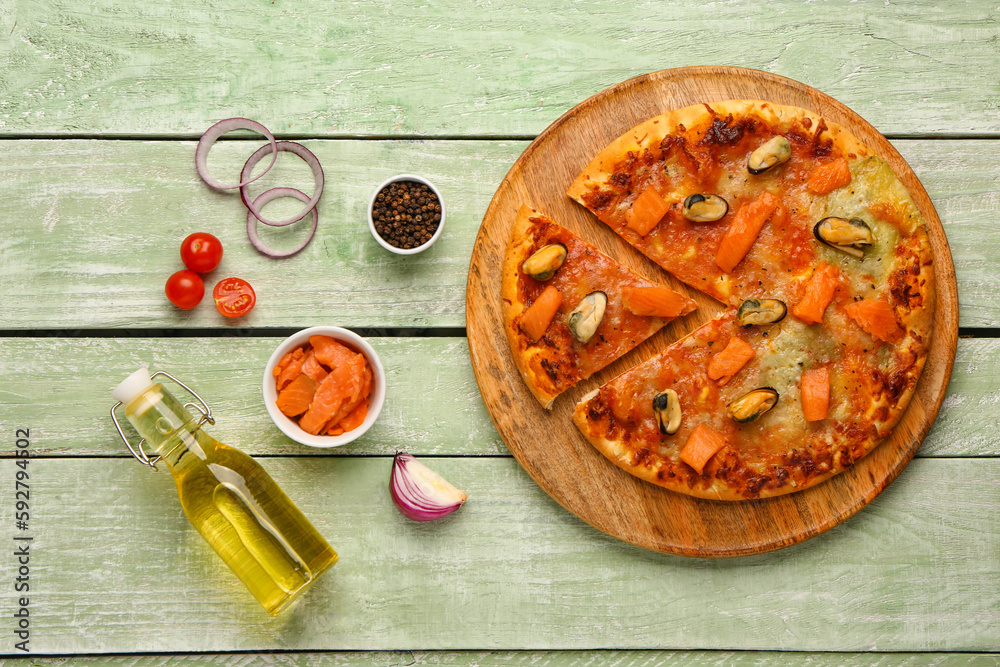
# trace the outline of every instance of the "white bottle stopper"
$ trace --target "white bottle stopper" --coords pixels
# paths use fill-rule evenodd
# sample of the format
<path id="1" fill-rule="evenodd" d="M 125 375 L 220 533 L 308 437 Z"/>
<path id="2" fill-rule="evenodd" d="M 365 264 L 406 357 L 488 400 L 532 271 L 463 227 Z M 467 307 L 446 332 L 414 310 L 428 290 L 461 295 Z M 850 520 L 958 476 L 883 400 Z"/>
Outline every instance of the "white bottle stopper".
<path id="1" fill-rule="evenodd" d="M 141 367 L 122 381 L 112 392 L 112 397 L 126 406 L 133 400 L 149 388 L 153 386 L 148 368 L 146 367 Z"/>

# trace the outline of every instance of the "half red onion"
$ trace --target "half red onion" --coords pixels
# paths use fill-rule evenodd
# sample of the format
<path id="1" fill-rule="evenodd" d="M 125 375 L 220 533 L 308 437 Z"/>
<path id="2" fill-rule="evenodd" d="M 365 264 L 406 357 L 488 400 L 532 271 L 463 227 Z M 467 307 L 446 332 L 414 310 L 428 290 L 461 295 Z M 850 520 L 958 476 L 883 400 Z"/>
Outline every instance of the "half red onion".
<path id="1" fill-rule="evenodd" d="M 292 153 L 303 159 L 310 167 L 313 173 L 315 181 L 315 188 L 312 197 L 308 199 L 306 207 L 297 215 L 282 221 L 274 221 L 264 218 L 254 201 L 250 200 L 249 188 L 245 186 L 240 187 L 241 199 L 245 205 L 256 218 L 266 225 L 275 226 L 284 226 L 298 221 L 305 217 L 310 211 L 314 210 L 322 194 L 325 180 L 322 168 L 318 160 L 314 154 L 302 145 L 295 142 L 284 141 L 274 144 L 262 146 L 247 160 L 241 173 L 241 180 L 247 179 L 255 166 L 263 156 L 270 152 L 279 151 L 284 151 Z"/>
<path id="2" fill-rule="evenodd" d="M 291 250 L 285 251 L 274 250 L 265 244 L 259 236 L 257 230 L 258 217 L 251 211 L 247 214 L 247 234 L 252 245 L 261 253 L 272 258 L 283 258 L 291 256 L 299 252 L 312 240 L 318 225 L 318 212 L 314 206 L 311 210 L 312 216 L 312 228 L 305 240 Z M 274 199 L 284 197 L 292 197 L 304 202 L 310 202 L 309 196 L 294 188 L 281 187 L 268 190 L 258 196 L 252 203 L 258 210 Z"/>
<path id="3" fill-rule="evenodd" d="M 467 500 L 468 496 L 408 453 L 397 453 L 394 460 L 390 482 L 390 488 L 393 500 L 400 512 L 408 518 L 417 521 L 431 521 L 445 516 L 455 511 Z"/>
<path id="4" fill-rule="evenodd" d="M 244 118 L 231 118 L 220 121 L 208 129 L 201 138 L 196 149 L 195 160 L 197 172 L 206 184 L 213 188 L 222 190 L 242 188 L 262 177 L 275 163 L 277 155 L 275 138 L 267 128 L 258 122 Z M 268 149 L 273 153 L 271 162 L 263 172 L 256 177 L 250 178 L 241 175 L 241 180 L 238 184 L 232 185 L 224 184 L 212 177 L 207 168 L 207 158 L 212 146 L 219 137 L 235 129 L 245 129 L 257 132 L 265 136 L 269 142 Z"/>

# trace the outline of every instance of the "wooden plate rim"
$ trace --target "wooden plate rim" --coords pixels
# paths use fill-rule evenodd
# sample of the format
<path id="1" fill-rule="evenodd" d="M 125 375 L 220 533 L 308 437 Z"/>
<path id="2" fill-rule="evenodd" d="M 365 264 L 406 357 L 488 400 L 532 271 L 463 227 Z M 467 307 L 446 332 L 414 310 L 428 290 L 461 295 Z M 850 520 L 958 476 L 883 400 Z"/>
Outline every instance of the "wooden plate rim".
<path id="1" fill-rule="evenodd" d="M 508 448 L 519 464 L 546 493 L 575 516 L 612 537 L 654 551 L 692 557 L 732 557 L 762 553 L 790 546 L 820 534 L 847 520 L 868 504 L 896 479 L 915 454 L 934 421 L 944 400 L 955 357 L 958 327 L 958 292 L 952 256 L 940 219 L 923 185 L 898 151 L 867 121 L 841 102 L 807 85 L 786 77 L 747 68 L 715 66 L 696 66 L 663 70 L 635 77 L 606 88 L 571 108 L 539 134 L 516 160 L 500 184 L 487 209 L 475 241 L 469 267 L 466 300 L 466 322 L 470 355 L 476 380 L 491 418 Z M 485 352 L 488 348 L 488 326 L 481 334 L 480 325 L 472 316 L 482 277 L 477 262 L 482 245 L 487 242 L 487 224 L 496 218 L 498 210 L 513 180 L 553 134 L 582 111 L 632 88 L 639 88 L 670 79 L 679 85 L 690 79 L 709 76 L 736 80 L 747 79 L 783 87 L 808 96 L 811 102 L 829 106 L 881 141 L 870 147 L 887 160 L 910 191 L 926 219 L 934 256 L 937 297 L 934 333 L 926 367 L 918 383 L 915 400 L 927 380 L 933 359 L 941 383 L 924 413 L 924 417 L 906 446 L 898 445 L 898 457 L 880 480 L 873 480 L 870 492 L 857 494 L 853 503 L 827 515 L 807 529 L 765 542 L 707 547 L 651 541 L 618 530 L 578 511 L 558 490 L 549 487 L 524 451 L 510 443 L 483 390 L 484 383 L 493 381 L 485 371 Z M 789 498 L 789 496 L 738 503 L 744 506 L 757 506 Z M 698 504 L 719 502 L 685 496 L 685 500 Z M 791 495 L 803 496 L 824 486 L 820 485 Z M 844 479 L 849 471 L 845 471 L 824 484 Z M 503 350 L 509 355 L 506 339 L 501 335 Z M 581 437 L 571 422 L 566 426 Z M 669 490 L 653 487 L 664 493 L 674 493 Z M 913 408 L 915 399 L 906 410 Z"/>

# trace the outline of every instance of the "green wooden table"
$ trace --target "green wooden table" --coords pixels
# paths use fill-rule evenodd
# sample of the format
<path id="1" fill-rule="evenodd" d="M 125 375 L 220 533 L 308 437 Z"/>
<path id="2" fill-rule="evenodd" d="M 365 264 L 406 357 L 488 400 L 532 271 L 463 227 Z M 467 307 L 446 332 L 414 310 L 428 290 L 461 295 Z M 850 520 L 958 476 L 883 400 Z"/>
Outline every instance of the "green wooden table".
<path id="1" fill-rule="evenodd" d="M 994 665 L 1000 662 L 1000 230 L 1000 10 L 994 2 L 662 2 L 325 2 L 0 0 L 0 517 L 0 663 L 127 665 L 692 665 Z M 777 552 L 731 560 L 695 560 L 643 551 L 595 531 L 556 504 L 520 469 L 491 425 L 470 368 L 463 318 L 466 275 L 475 235 L 495 188 L 529 141 L 574 104 L 615 83 L 649 71 L 696 64 L 738 65 L 789 76 L 840 99 L 888 136 L 921 178 L 941 215 L 957 267 L 962 336 L 945 405 L 917 456 L 890 487 L 858 515 L 819 537 Z M 189 525 L 176 502 L 171 478 L 142 467 L 125 451 L 108 416 L 114 384 L 141 364 L 170 371 L 194 385 L 219 415 L 212 433 L 256 456 L 336 547 L 342 559 L 290 612 L 270 620 Z M 314 324 L 341 324 L 368 336 L 388 368 L 388 398 L 380 420 L 365 437 L 337 451 L 310 450 L 280 435 L 265 413 L 258 386 L 265 361 L 284 335 Z M 195 141 L 211 123 L 233 115 L 253 118 L 316 152 L 327 174 L 317 236 L 301 255 L 279 262 L 258 255 L 245 239 L 245 213 L 236 197 L 205 188 L 192 169 Z M 368 200 L 379 181 L 401 172 L 421 173 L 439 185 L 449 206 L 446 230 L 432 250 L 409 259 L 390 255 L 372 240 L 363 221 Z M 225 322 L 209 303 L 181 313 L 163 297 L 163 282 L 179 265 L 179 241 L 196 230 L 221 238 L 227 252 L 217 275 L 240 275 L 257 288 L 258 306 L 246 319 Z M 401 448 L 423 458 L 472 497 L 459 513 L 431 525 L 408 522 L 390 503 L 387 485 L 393 454 Z M 17 430 L 30 431 L 30 524 L 18 531 L 14 517 Z M 219 174 L 239 167 L 254 141 L 218 143 L 210 162 Z M 18 536 L 30 536 L 30 594 L 16 592 Z M 289 163 L 263 186 L 312 186 L 308 171 Z M 29 654 L 16 648 L 21 596 L 29 598 Z"/>

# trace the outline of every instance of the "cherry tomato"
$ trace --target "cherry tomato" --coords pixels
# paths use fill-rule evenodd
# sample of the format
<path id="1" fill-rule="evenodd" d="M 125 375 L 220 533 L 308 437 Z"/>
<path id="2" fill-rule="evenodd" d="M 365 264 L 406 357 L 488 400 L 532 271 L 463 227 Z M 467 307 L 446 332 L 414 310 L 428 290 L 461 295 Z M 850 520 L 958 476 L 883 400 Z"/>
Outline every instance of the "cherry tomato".
<path id="1" fill-rule="evenodd" d="M 182 242 L 180 252 L 183 263 L 189 269 L 198 273 L 206 273 L 215 269 L 221 261 L 223 254 L 223 248 L 219 239 L 208 233 L 199 232 L 190 235 Z"/>
<path id="2" fill-rule="evenodd" d="M 212 291 L 218 311 L 226 317 L 241 317 L 252 310 L 256 301 L 255 293 L 252 287 L 247 281 L 234 277 L 230 277 L 219 282 Z"/>
<path id="3" fill-rule="evenodd" d="M 180 270 L 169 277 L 165 286 L 166 297 L 177 307 L 185 310 L 193 308 L 202 300 L 205 290 L 204 282 L 198 274 L 190 270 Z"/>

